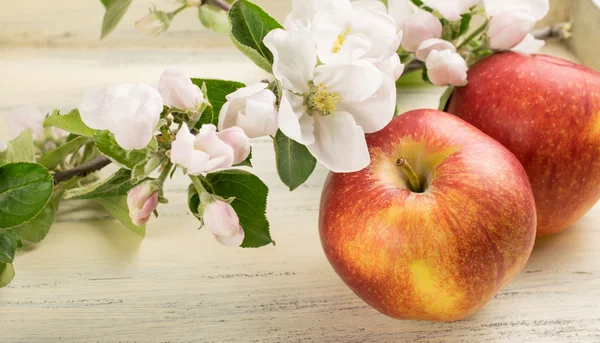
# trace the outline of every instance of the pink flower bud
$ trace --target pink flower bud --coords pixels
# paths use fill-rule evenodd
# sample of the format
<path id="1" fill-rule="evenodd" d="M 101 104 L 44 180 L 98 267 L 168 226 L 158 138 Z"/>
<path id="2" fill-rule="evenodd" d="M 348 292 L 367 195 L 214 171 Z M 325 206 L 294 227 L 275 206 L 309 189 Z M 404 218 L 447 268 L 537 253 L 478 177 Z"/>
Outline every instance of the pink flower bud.
<path id="1" fill-rule="evenodd" d="M 464 59 L 460 55 L 449 50 L 439 51 L 435 50 L 430 52 L 429 56 L 427 57 L 426 64 L 430 81 L 437 86 L 444 86 L 449 85 L 464 86 L 467 82 L 467 72 L 468 68 Z"/>
<path id="2" fill-rule="evenodd" d="M 430 52 L 436 50 L 440 51 L 443 50 L 451 50 L 452 52 L 456 52 L 456 48 L 452 43 L 441 39 L 433 38 L 422 42 L 419 46 L 416 52 L 416 56 L 418 60 L 422 61 L 426 60 Z"/>
<path id="3" fill-rule="evenodd" d="M 187 110 L 198 111 L 202 106 L 204 102 L 204 95 L 198 86 L 192 83 L 191 79 L 181 70 L 175 67 L 169 67 L 164 71 L 159 80 L 158 90 L 162 97 L 165 104 L 180 110 Z"/>
<path id="4" fill-rule="evenodd" d="M 420 44 L 424 41 L 433 38 L 440 38 L 442 33 L 442 26 L 440 20 L 430 13 L 422 10 L 419 10 L 414 13 L 402 23 L 401 28 L 403 31 L 403 36 L 402 45 L 404 49 L 410 52 L 416 51 Z"/>
<path id="5" fill-rule="evenodd" d="M 519 9 L 515 9 L 501 13 L 493 17 L 490 21 L 488 33 L 490 40 L 490 45 L 492 49 L 498 49 L 505 50 L 513 48 L 522 41 L 535 25 L 536 19 L 532 15 L 525 11 Z"/>
<path id="6" fill-rule="evenodd" d="M 158 207 L 158 192 L 157 187 L 150 182 L 147 182 L 137 186 L 128 193 L 127 202 L 130 217 L 135 225 L 141 226 L 147 223 L 152 213 Z"/>
<path id="7" fill-rule="evenodd" d="M 220 200 L 217 200 L 205 206 L 203 217 L 204 226 L 213 233 L 218 242 L 226 246 L 235 247 L 241 245 L 244 239 L 245 234 L 239 223 L 239 218 L 232 206 L 228 203 Z"/>
<path id="8" fill-rule="evenodd" d="M 233 149 L 234 153 L 234 157 L 233 164 L 237 164 L 242 162 L 249 156 L 250 152 L 250 143 L 248 138 L 242 129 L 238 127 L 234 126 L 217 133 L 217 137 L 228 145 Z"/>

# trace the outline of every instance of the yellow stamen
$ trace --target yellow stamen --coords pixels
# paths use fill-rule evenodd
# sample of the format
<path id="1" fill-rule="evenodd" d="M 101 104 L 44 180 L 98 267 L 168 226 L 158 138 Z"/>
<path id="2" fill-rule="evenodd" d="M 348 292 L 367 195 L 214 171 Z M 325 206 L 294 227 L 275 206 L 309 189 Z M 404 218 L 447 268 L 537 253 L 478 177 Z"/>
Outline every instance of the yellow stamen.
<path id="1" fill-rule="evenodd" d="M 347 37 L 350 33 L 351 32 L 351 28 L 347 28 L 342 34 L 338 35 L 336 40 L 332 49 L 332 53 L 336 54 L 337 53 L 340 51 Z"/>
<path id="2" fill-rule="evenodd" d="M 321 83 L 317 85 L 313 85 L 311 88 L 311 93 L 308 97 L 307 102 L 308 107 L 319 114 L 324 116 L 332 114 L 335 110 L 337 105 L 341 100 L 341 95 L 335 92 L 329 92 L 326 86 Z"/>

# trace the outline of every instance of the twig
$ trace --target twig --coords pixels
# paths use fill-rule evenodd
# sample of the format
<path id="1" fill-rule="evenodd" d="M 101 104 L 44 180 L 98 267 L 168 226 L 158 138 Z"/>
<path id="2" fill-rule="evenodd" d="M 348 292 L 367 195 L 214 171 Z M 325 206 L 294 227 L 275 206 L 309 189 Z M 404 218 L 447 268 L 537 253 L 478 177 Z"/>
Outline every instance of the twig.
<path id="1" fill-rule="evenodd" d="M 537 39 L 544 40 L 554 38 L 563 39 L 567 39 L 571 37 L 571 22 L 563 22 L 557 23 L 546 27 L 534 30 L 530 33 Z"/>
<path id="2" fill-rule="evenodd" d="M 82 165 L 77 167 L 54 174 L 54 183 L 57 184 L 61 182 L 67 181 L 74 177 L 79 176 L 85 176 L 91 173 L 99 170 L 110 164 L 111 162 L 108 158 L 103 156 L 99 156 L 93 160 Z"/>
<path id="3" fill-rule="evenodd" d="M 201 3 L 201 5 L 212 5 L 217 7 L 227 12 L 230 10 L 231 6 L 229 3 L 223 0 L 202 0 Z"/>

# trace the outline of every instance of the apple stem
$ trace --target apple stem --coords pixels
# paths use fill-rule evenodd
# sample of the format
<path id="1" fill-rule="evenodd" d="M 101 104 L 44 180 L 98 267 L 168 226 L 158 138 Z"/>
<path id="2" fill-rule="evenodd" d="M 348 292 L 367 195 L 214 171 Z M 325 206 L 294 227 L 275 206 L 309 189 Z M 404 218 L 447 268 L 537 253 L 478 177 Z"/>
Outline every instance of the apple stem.
<path id="1" fill-rule="evenodd" d="M 402 158 L 398 158 L 396 163 L 398 167 L 400 167 L 403 169 L 406 176 L 410 184 L 410 190 L 414 192 L 420 192 L 422 191 L 421 186 L 418 175 L 417 175 L 409 164 L 406 160 L 407 159 L 400 157 Z"/>

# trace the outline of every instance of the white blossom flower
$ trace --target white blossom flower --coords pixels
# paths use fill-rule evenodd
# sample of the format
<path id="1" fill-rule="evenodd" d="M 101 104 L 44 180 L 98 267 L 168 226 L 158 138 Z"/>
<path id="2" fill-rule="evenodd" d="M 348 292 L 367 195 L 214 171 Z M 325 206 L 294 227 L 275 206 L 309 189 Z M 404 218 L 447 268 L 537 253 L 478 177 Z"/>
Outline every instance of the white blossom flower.
<path id="1" fill-rule="evenodd" d="M 467 72 L 468 68 L 464 59 L 459 54 L 454 52 L 451 50 L 441 50 L 443 51 L 432 50 L 426 60 L 426 65 L 428 72 L 428 77 L 433 84 L 437 86 L 444 86 L 448 85 L 463 86 L 467 83 Z"/>
<path id="2" fill-rule="evenodd" d="M 220 110 L 218 127 L 220 131 L 235 126 L 241 127 L 249 138 L 254 138 L 276 134 L 277 130 L 277 111 L 275 105 L 277 99 L 271 90 L 267 89 L 268 83 L 259 83 L 252 86 L 242 88 L 226 96 L 227 101 Z"/>
<path id="3" fill-rule="evenodd" d="M 504 12 L 512 10 L 519 10 L 529 14 L 537 20 L 539 20 L 545 17 L 549 11 L 549 0 L 483 0 L 484 7 L 488 16 L 492 17 Z"/>
<path id="4" fill-rule="evenodd" d="M 528 55 L 537 53 L 545 44 L 545 41 L 536 39 L 533 35 L 527 33 L 527 36 L 517 45 L 510 50 L 523 54 Z"/>
<path id="5" fill-rule="evenodd" d="M 165 104 L 180 110 L 199 111 L 205 102 L 204 95 L 199 87 L 192 83 L 191 79 L 180 69 L 175 67 L 169 67 L 164 71 L 159 80 L 158 90 L 162 97 Z"/>
<path id="6" fill-rule="evenodd" d="M 129 211 L 129 215 L 135 225 L 141 226 L 147 223 L 152 213 L 158 207 L 158 196 L 159 194 L 158 189 L 149 182 L 145 182 L 130 190 L 127 196 L 127 203 Z"/>
<path id="7" fill-rule="evenodd" d="M 453 21 L 461 20 L 461 14 L 468 12 L 470 8 L 476 5 L 480 0 L 423 0 L 424 4 L 437 11 L 446 19 Z M 504 1 L 502 0 L 494 0 L 497 1 Z"/>
<path id="8" fill-rule="evenodd" d="M 284 27 L 288 30 L 300 30 L 308 28 L 314 19 L 315 14 L 326 11 L 333 10 L 342 13 L 348 12 L 352 10 L 352 6 L 350 0 L 292 0 L 292 12 L 285 18 Z"/>
<path id="9" fill-rule="evenodd" d="M 392 17 L 396 24 L 398 31 L 402 30 L 402 26 L 405 20 L 411 17 L 414 12 L 416 8 L 410 0 L 388 0 L 388 14 Z"/>
<path id="10" fill-rule="evenodd" d="M 244 161 L 249 156 L 251 148 L 248 136 L 245 134 L 244 130 L 237 126 L 233 126 L 215 134 L 222 141 L 228 145 L 233 149 L 233 165 L 238 164 Z"/>
<path id="11" fill-rule="evenodd" d="M 402 39 L 402 33 L 398 33 L 393 19 L 387 13 L 371 9 L 362 9 L 349 11 L 326 11 L 316 14 L 311 27 L 316 44 L 316 49 L 319 60 L 324 64 L 341 63 L 350 63 L 359 59 L 365 59 L 372 63 L 386 73 L 393 74 L 402 66 L 395 56 Z"/>
<path id="12" fill-rule="evenodd" d="M 420 44 L 416 52 L 417 59 L 421 61 L 425 61 L 431 51 L 436 50 L 440 51 L 443 50 L 451 50 L 452 52 L 456 52 L 456 48 L 451 42 L 441 39 L 433 38 L 425 41 Z"/>
<path id="13" fill-rule="evenodd" d="M 494 49 L 508 50 L 514 47 L 525 39 L 530 30 L 534 27 L 535 23 L 547 15 L 549 8 L 549 0 L 505 0 L 501 1 L 493 0 L 483 0 L 487 15 L 491 17 L 489 25 L 488 34 L 490 38 L 490 46 Z"/>
<path id="14" fill-rule="evenodd" d="M 135 23 L 136 30 L 140 33 L 145 35 L 156 36 L 160 35 L 163 32 L 167 31 L 170 25 L 170 20 L 168 14 L 162 11 L 155 11 L 147 15 L 142 18 Z"/>
<path id="15" fill-rule="evenodd" d="M 202 126 L 199 133 L 195 136 L 191 134 L 188 126 L 184 123 L 178 132 L 175 141 L 172 142 L 170 157 L 172 163 L 178 164 L 187 169 L 187 173 L 191 175 L 198 175 L 223 168 L 231 168 L 233 164 L 241 162 L 247 158 L 250 152 L 248 140 L 241 129 L 233 127 L 218 133 L 216 127 L 211 124 L 206 124 Z"/>
<path id="16" fill-rule="evenodd" d="M 91 128 L 99 130 L 108 130 L 113 133 L 118 144 L 126 150 L 143 149 L 148 145 L 152 138 L 154 130 L 159 120 L 163 107 L 163 102 L 160 94 L 148 84 L 138 83 L 136 84 L 128 84 L 88 90 L 83 95 L 79 108 L 82 121 Z"/>
<path id="17" fill-rule="evenodd" d="M 34 139 L 39 139 L 43 137 L 44 131 L 43 123 L 46 115 L 43 113 L 36 107 L 32 105 L 20 105 L 9 112 L 6 118 L 6 125 L 8 132 L 9 140 L 14 139 L 27 129 L 31 130 Z M 53 127 L 51 131 L 55 138 L 63 138 L 69 135 L 66 131 Z"/>
<path id="18" fill-rule="evenodd" d="M 406 51 L 412 52 L 416 51 L 420 44 L 424 41 L 433 38 L 440 38 L 442 34 L 442 25 L 439 19 L 429 12 L 422 10 L 418 10 L 401 22 L 400 27 L 404 34 L 402 45 Z"/>
<path id="19" fill-rule="evenodd" d="M 504 50 L 512 48 L 522 41 L 535 25 L 536 19 L 528 13 L 520 10 L 510 10 L 499 14 L 492 17 L 489 24 L 488 34 L 490 38 L 490 47 L 493 49 L 500 49 Z"/>
<path id="20" fill-rule="evenodd" d="M 216 240 L 224 246 L 233 247 L 237 247 L 241 245 L 245 236 L 244 230 L 239 223 L 239 218 L 232 206 L 227 202 L 219 200 L 215 200 L 215 201 L 206 205 L 202 216 L 204 225 L 208 230 L 212 232 Z"/>
<path id="21" fill-rule="evenodd" d="M 292 139 L 307 146 L 308 150 L 329 169 L 335 172 L 351 172 L 360 170 L 368 165 L 370 160 L 364 134 L 380 130 L 390 122 L 394 113 L 396 98 L 395 83 L 393 77 L 384 74 L 371 63 L 361 59 L 352 62 L 317 66 L 316 45 L 310 30 L 292 31 L 277 29 L 272 31 L 265 37 L 264 43 L 274 55 L 273 72 L 283 87 L 278 121 L 281 131 Z"/>
<path id="22" fill-rule="evenodd" d="M 387 9 L 385 4 L 382 1 L 378 0 L 352 0 L 352 5 L 353 9 L 358 10 L 374 10 L 379 11 L 385 13 L 387 13 Z"/>

